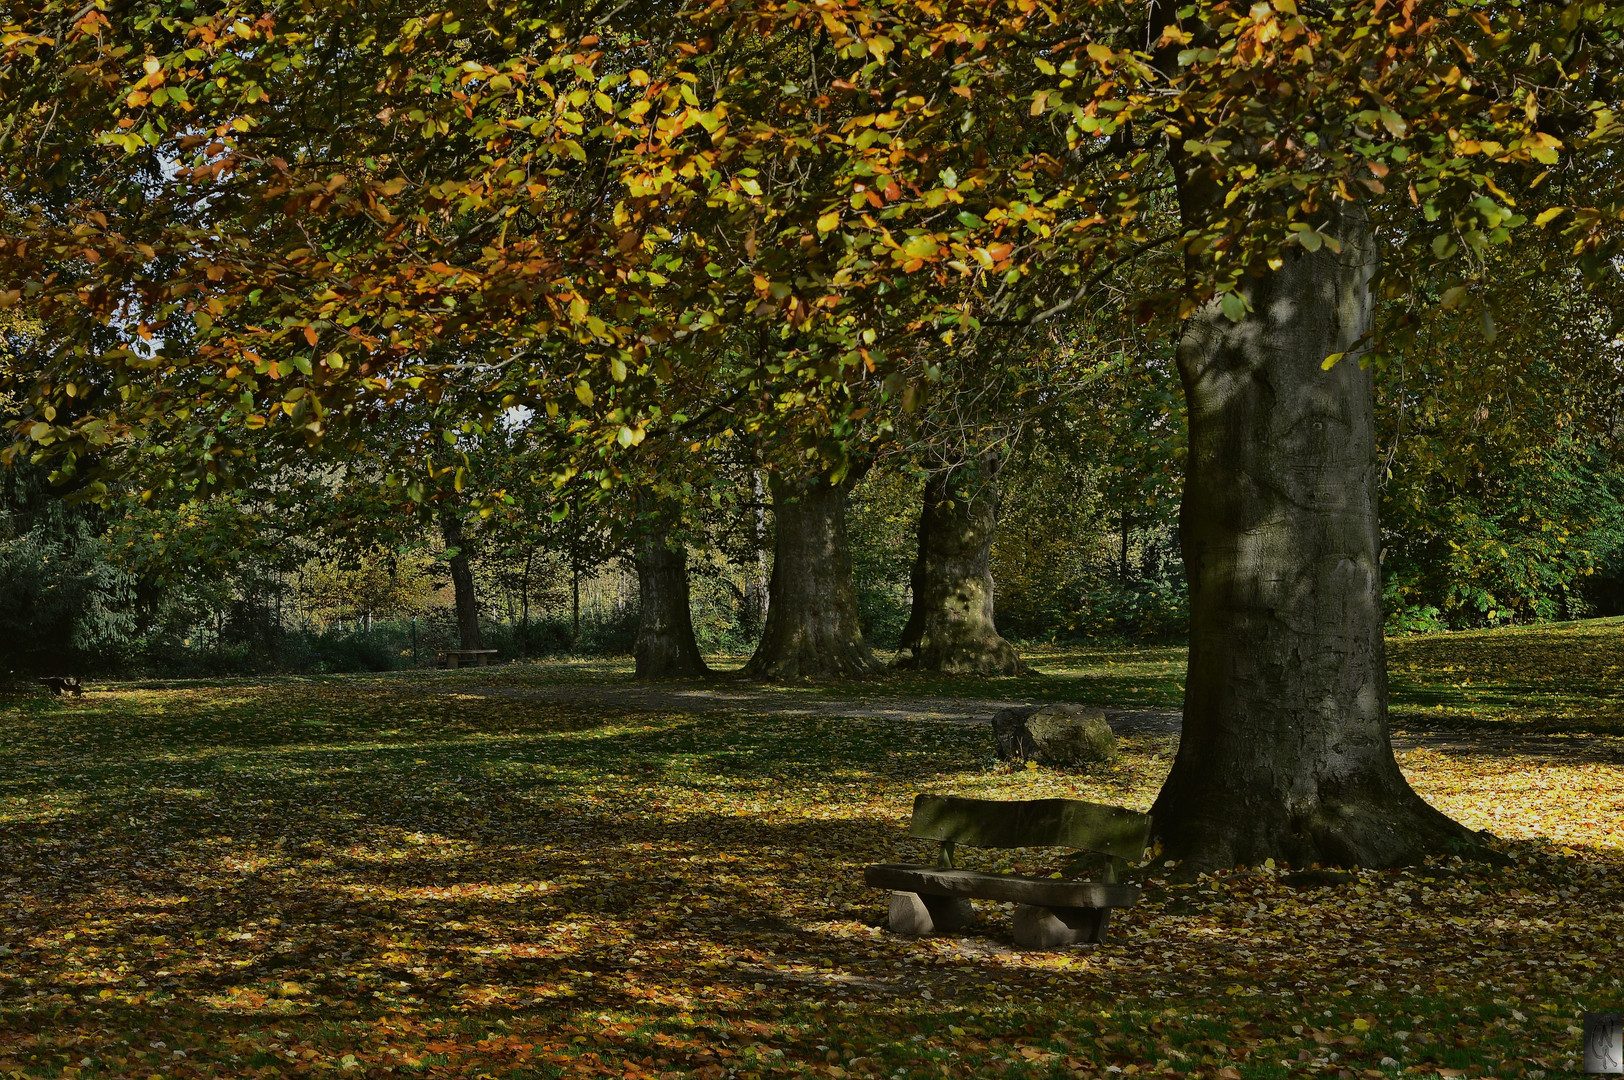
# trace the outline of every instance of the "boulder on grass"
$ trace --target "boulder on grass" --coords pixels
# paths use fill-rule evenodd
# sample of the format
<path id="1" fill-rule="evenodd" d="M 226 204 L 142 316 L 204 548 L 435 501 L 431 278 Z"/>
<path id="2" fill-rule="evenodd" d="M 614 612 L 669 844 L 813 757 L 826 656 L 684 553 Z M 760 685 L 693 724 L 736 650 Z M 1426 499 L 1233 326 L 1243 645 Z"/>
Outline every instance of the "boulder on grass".
<path id="1" fill-rule="evenodd" d="M 992 724 L 999 757 L 1006 761 L 1031 762 L 1046 765 L 1072 766 L 1115 761 L 1117 756 L 1116 740 L 1101 708 L 1070 704 L 1041 705 L 1002 709 L 992 717 Z"/>

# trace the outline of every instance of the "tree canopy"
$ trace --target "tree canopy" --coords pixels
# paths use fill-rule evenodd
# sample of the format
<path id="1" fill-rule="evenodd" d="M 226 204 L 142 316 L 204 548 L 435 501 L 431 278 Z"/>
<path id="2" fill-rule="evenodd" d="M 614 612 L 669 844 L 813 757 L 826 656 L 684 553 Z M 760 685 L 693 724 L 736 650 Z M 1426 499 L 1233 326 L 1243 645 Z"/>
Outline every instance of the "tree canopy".
<path id="1" fill-rule="evenodd" d="M 417 398 L 450 407 L 400 471 L 446 467 L 443 439 L 519 405 L 564 416 L 581 449 L 611 453 L 727 400 L 736 423 L 765 424 L 835 458 L 856 423 L 885 427 L 887 409 L 913 406 L 945 372 L 983 349 L 987 325 L 1019 329 L 1109 298 L 1144 316 L 1187 314 L 1214 296 L 1237 321 L 1247 313 L 1243 279 L 1291 252 L 1339 245 L 1324 215 L 1338 204 L 1365 205 L 1384 241 L 1381 290 L 1447 309 L 1474 308 L 1466 278 L 1475 261 L 1528 228 L 1560 230 L 1578 267 L 1599 278 L 1617 247 L 1619 11 L 1603 3 L 1199 4 L 1176 10 L 1119 4 L 936 4 L 899 0 L 511 7 L 496 5 L 174 3 L 118 10 L 53 1 L 5 11 L 3 86 L 7 207 L 3 293 L 53 326 L 51 362 L 17 379 L 33 404 L 15 427 L 23 449 L 55 455 L 67 469 L 112 460 L 157 431 L 205 477 L 238 473 L 268 445 L 343 437 Z M 1183 277 L 1144 282 L 1125 298 L 1101 289 L 1138 258 L 1168 246 L 1192 256 Z M 1179 221 L 1169 195 L 1176 172 L 1201 176 L 1215 197 L 1198 220 Z"/>

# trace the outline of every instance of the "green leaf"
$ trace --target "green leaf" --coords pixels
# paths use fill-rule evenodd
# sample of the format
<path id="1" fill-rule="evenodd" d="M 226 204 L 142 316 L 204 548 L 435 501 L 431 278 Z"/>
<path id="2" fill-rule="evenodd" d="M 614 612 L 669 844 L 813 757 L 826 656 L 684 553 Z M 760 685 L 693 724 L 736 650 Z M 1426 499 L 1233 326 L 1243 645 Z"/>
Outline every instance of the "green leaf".
<path id="1" fill-rule="evenodd" d="M 939 246 L 935 238 L 927 233 L 911 238 L 903 248 L 904 254 L 911 258 L 932 258 L 940 251 Z"/>

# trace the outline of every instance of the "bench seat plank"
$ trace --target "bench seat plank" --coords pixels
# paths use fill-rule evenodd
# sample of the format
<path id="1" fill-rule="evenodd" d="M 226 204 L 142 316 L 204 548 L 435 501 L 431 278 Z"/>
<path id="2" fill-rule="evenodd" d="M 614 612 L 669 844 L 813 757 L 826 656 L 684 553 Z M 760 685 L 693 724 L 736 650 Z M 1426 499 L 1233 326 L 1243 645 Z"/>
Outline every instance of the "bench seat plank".
<path id="1" fill-rule="evenodd" d="M 1005 901 L 1050 908 L 1109 908 L 1133 905 L 1140 896 L 1140 888 L 1135 885 L 1072 881 L 931 867 L 913 864 L 876 864 L 865 867 L 864 878 L 868 886 L 915 893 Z"/>

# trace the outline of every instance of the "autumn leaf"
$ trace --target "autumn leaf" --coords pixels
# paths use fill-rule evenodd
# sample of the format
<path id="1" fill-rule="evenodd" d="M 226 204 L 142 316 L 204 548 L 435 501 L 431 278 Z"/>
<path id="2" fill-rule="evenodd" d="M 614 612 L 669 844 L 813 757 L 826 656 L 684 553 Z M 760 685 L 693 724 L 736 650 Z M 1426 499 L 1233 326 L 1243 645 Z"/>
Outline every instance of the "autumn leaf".
<path id="1" fill-rule="evenodd" d="M 94 684 L 84 699 L 10 698 L 0 715 L 0 1063 L 27 1076 L 88 1058 L 109 1074 L 241 1077 L 245 1068 L 346 1075 L 391 1070 L 451 1077 L 543 1071 L 618 1075 L 895 1075 L 1138 1075 L 1165 1061 L 1243 1077 L 1266 1062 L 1290 1071 L 1403 1070 L 1419 1078 L 1577 1060 L 1576 1013 L 1612 1002 L 1610 943 L 1624 895 L 1624 709 L 1606 672 L 1619 663 L 1617 620 L 1567 627 L 1408 637 L 1390 641 L 1399 763 L 1420 794 L 1457 820 L 1498 835 L 1503 867 L 1445 859 L 1410 869 L 1333 874 L 1283 866 L 1170 883 L 1155 860 L 1137 870 L 1145 898 L 1116 916 L 1107 945 L 1063 953 L 1012 951 L 1007 910 L 981 904 L 979 929 L 949 938 L 899 939 L 884 931 L 886 896 L 861 884 L 864 863 L 933 857 L 905 828 L 915 791 L 1002 798 L 1074 797 L 1147 809 L 1178 746 L 1172 729 L 1123 730 L 1121 762 L 1098 772 L 994 767 L 985 725 L 917 719 L 922 700 L 1088 700 L 1102 688 L 1142 710 L 1175 705 L 1183 651 L 1158 647 L 1029 650 L 1041 678 L 748 689 L 685 687 L 680 696 L 631 682 L 629 664 L 553 664 L 326 678 Z M 1066 852 L 961 852 L 986 869 L 1047 874 Z"/>

